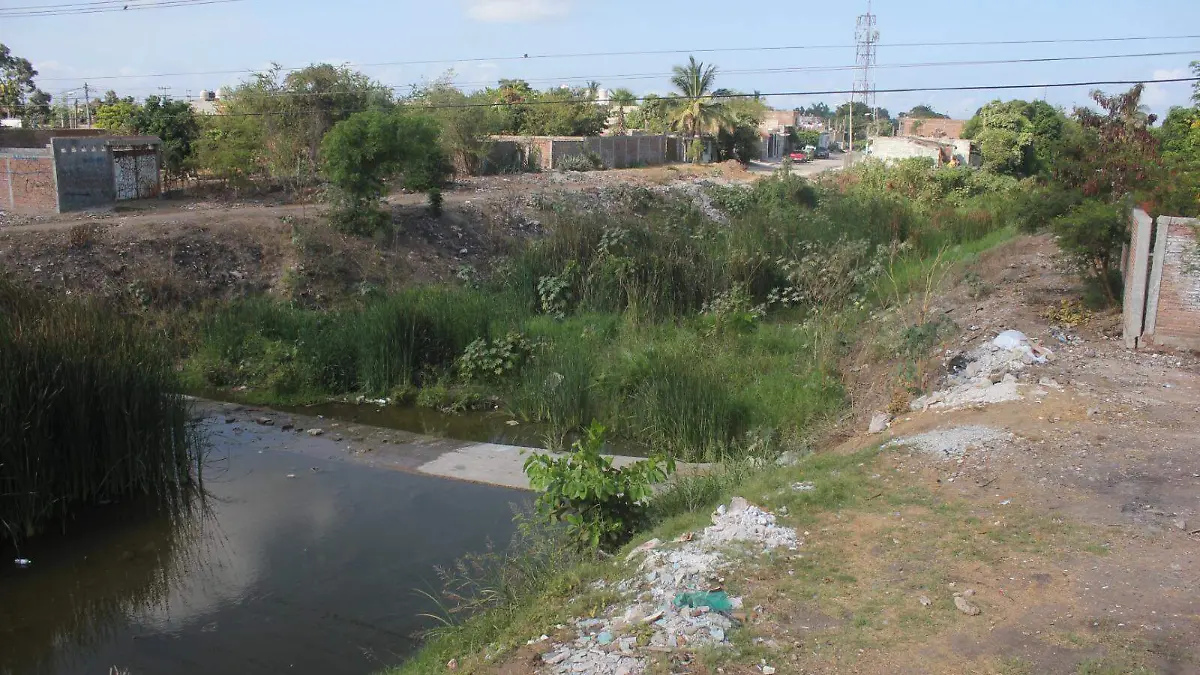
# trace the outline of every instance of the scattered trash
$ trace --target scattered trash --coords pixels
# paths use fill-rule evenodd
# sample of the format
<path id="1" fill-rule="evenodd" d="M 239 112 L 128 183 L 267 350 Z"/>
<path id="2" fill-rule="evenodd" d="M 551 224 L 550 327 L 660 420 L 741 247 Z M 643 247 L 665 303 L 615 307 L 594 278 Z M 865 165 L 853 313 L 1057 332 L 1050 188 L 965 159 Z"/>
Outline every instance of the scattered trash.
<path id="1" fill-rule="evenodd" d="M 773 675 L 776 673 L 776 669 L 772 666 L 764 665 L 762 668 L 762 673 L 765 675 Z"/>
<path id="2" fill-rule="evenodd" d="M 505 425 L 512 426 L 517 426 L 520 424 L 519 421 L 515 420 L 507 420 Z"/>
<path id="3" fill-rule="evenodd" d="M 1002 501 L 1001 500 L 1000 505 L 1007 505 L 1011 504 L 1012 499 L 1006 499 Z"/>
<path id="4" fill-rule="evenodd" d="M 920 604 L 925 607 L 929 607 L 932 605 L 932 601 L 926 596 L 922 595 L 919 599 Z"/>
<path id="5" fill-rule="evenodd" d="M 274 426 L 274 420 L 270 418 L 266 417 L 256 417 L 255 422 L 260 425 L 267 426 Z"/>
<path id="6" fill-rule="evenodd" d="M 286 475 L 286 478 L 292 479 L 296 478 L 296 474 L 292 473 Z"/>
<path id="7" fill-rule="evenodd" d="M 456 659 L 451 659 L 447 662 L 446 666 L 448 670 L 453 671 L 457 669 L 458 663 Z"/>
<path id="8" fill-rule="evenodd" d="M 290 422 L 286 422 L 280 426 L 282 431 L 289 431 L 294 429 L 294 423 Z"/>
<path id="9" fill-rule="evenodd" d="M 19 568 L 26 568 L 30 566 L 32 562 L 30 559 L 24 558 L 16 558 L 13 563 Z"/>
<path id="10" fill-rule="evenodd" d="M 815 484 L 811 482 L 796 482 L 791 485 L 791 489 L 794 491 L 811 491 L 815 489 Z"/>
<path id="11" fill-rule="evenodd" d="M 1006 330 L 998 335 L 992 342 L 997 347 L 1004 350 L 1015 350 L 1029 344 L 1029 338 L 1022 332 L 1015 330 Z"/>
<path id="12" fill-rule="evenodd" d="M 777 525 L 773 514 L 748 503 L 744 498 L 735 498 L 727 505 L 721 505 L 713 515 L 713 525 L 673 543 L 647 542 L 633 551 L 643 549 L 644 557 L 633 574 L 612 586 L 624 599 L 608 607 L 603 614 L 573 621 L 577 637 L 555 645 L 541 657 L 543 675 L 633 675 L 645 672 L 647 664 L 646 652 L 668 652 L 684 648 L 690 650 L 706 645 L 728 645 L 728 632 L 737 624 L 733 616 L 744 622 L 747 614 L 729 611 L 741 608 L 741 600 L 720 589 L 723 571 L 733 564 L 730 545 L 741 544 L 758 554 L 767 549 L 781 547 L 796 550 L 800 544 L 795 530 Z"/>
<path id="13" fill-rule="evenodd" d="M 883 412 L 876 412 L 871 419 L 869 426 L 868 433 L 873 434 L 881 433 L 889 427 L 893 417 Z"/>
<path id="14" fill-rule="evenodd" d="M 677 594 L 672 602 L 677 607 L 689 607 L 694 608 L 707 607 L 713 611 L 724 612 L 733 610 L 733 604 L 725 591 L 691 591 Z"/>
<path id="15" fill-rule="evenodd" d="M 314 437 L 320 436 L 325 432 L 319 428 L 312 428 L 305 431 L 309 436 Z"/>

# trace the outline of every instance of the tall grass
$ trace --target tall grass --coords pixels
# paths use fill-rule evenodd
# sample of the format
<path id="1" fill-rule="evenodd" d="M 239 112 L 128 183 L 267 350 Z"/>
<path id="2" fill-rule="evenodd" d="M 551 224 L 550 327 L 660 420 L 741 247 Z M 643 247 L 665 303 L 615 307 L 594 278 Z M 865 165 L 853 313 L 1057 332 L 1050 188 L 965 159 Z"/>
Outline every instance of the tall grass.
<path id="1" fill-rule="evenodd" d="M 143 327 L 96 303 L 45 298 L 0 281 L 0 432 L 0 539 L 21 540 L 53 523 L 66 520 L 80 507 L 144 495 L 164 503 L 180 501 L 190 483 L 194 456 L 186 428 L 187 415 L 169 351 Z"/>
<path id="2" fill-rule="evenodd" d="M 507 312 L 502 297 L 448 287 L 423 287 L 368 302 L 365 306 L 325 313 L 306 310 L 260 297 L 236 302 L 211 315 L 202 330 L 201 345 L 190 364 L 193 385 L 215 387 L 246 385 L 264 389 L 281 398 L 364 392 L 379 395 L 421 384 L 450 366 L 472 340 L 489 336 L 492 322 L 503 322 Z"/>

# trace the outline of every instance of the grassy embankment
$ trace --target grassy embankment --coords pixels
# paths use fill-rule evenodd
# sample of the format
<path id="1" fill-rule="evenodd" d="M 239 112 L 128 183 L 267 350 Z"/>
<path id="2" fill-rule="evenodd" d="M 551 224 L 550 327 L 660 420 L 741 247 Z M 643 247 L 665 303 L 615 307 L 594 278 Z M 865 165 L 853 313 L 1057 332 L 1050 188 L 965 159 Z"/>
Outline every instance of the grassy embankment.
<path id="1" fill-rule="evenodd" d="M 250 387 L 240 395 L 257 402 L 306 401 L 361 394 L 460 410 L 483 402 L 498 403 L 516 418 L 546 425 L 552 445 L 596 419 L 619 440 L 694 461 L 767 453 L 802 445 L 810 429 L 842 408 L 845 398 L 836 364 L 873 307 L 894 302 L 920 283 L 934 258 L 953 263 L 1013 231 L 1019 204 L 1003 196 L 1020 194 L 1015 182 L 965 171 L 923 169 L 895 187 L 897 173 L 866 167 L 832 185 L 817 186 L 795 177 L 759 181 L 753 189 L 715 188 L 711 195 L 728 215 L 727 224 L 708 219 L 687 199 L 666 199 L 636 188 L 617 194 L 600 214 L 561 204 L 545 204 L 548 237 L 515 249 L 488 279 L 458 286 L 416 288 L 391 297 L 365 299 L 334 312 L 317 312 L 263 299 L 238 302 L 209 317 L 185 371 L 192 388 Z M 902 186 L 934 179 L 941 188 L 931 194 L 906 194 Z M 909 341 L 935 339 L 938 327 L 918 327 Z M 898 373 L 896 387 L 911 386 Z"/>
<path id="2" fill-rule="evenodd" d="M 191 482 L 195 456 L 186 430 L 186 412 L 170 351 L 141 324 L 121 316 L 119 309 L 89 301 L 53 298 L 0 282 L 0 432 L 0 540 L 19 541 L 70 517 L 83 507 L 145 496 L 163 503 L 178 502 Z"/>

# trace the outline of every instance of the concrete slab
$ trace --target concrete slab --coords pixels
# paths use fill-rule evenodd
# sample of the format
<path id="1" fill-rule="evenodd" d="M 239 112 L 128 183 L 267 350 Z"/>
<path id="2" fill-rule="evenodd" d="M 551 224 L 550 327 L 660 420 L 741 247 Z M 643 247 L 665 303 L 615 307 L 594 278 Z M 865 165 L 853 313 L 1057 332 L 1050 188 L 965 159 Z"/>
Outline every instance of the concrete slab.
<path id="1" fill-rule="evenodd" d="M 1130 253 L 1129 268 L 1126 272 L 1123 306 L 1124 330 L 1124 341 L 1127 348 L 1133 349 L 1137 347 L 1143 331 L 1145 312 L 1146 294 L 1149 270 L 1149 258 L 1153 221 L 1150 216 L 1140 209 L 1134 209 L 1131 218 L 1132 239 Z"/>

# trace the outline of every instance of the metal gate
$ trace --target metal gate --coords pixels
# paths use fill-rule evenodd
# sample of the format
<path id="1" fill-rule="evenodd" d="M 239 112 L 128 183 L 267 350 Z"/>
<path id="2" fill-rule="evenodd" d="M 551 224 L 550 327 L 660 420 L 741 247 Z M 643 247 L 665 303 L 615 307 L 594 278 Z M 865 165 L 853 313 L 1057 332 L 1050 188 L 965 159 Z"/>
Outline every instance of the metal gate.
<path id="1" fill-rule="evenodd" d="M 144 199 L 158 196 L 160 190 L 158 156 L 157 148 L 153 146 L 130 146 L 112 149 L 116 200 Z"/>

